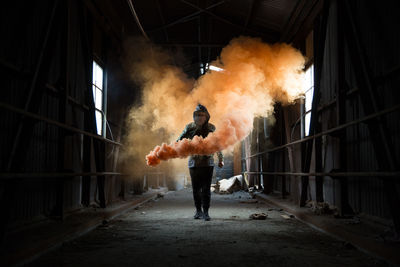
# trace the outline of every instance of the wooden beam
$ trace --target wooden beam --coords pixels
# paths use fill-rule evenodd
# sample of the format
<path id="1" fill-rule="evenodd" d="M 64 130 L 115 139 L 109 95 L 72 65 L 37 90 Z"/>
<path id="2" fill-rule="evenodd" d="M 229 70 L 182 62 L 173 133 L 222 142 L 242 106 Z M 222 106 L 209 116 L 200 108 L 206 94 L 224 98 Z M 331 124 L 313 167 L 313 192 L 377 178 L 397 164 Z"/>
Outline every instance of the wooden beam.
<path id="1" fill-rule="evenodd" d="M 166 23 L 165 22 L 165 21 L 162 10 L 160 2 L 160 0 L 155 0 L 156 2 L 157 10 L 158 12 L 163 25 L 163 30 L 167 44 L 169 42 L 169 38 L 168 33 L 166 29 L 166 27 L 164 27 Z"/>
<path id="2" fill-rule="evenodd" d="M 289 121 L 289 114 L 288 114 L 290 106 L 283 108 L 284 124 L 285 129 L 286 143 L 292 142 L 291 141 L 291 127 Z M 293 147 L 287 147 L 287 153 L 288 157 L 289 165 L 290 172 L 295 172 L 295 165 L 293 153 Z"/>
<path id="3" fill-rule="evenodd" d="M 250 3 L 250 4 L 246 18 L 245 22 L 244 27 L 247 28 L 249 24 L 252 19 L 254 11 L 254 7 L 256 6 L 256 2 L 258 2 L 258 0 L 251 0 Z"/>
<path id="4" fill-rule="evenodd" d="M 344 27 L 342 18 L 343 14 L 342 4 L 341 0 L 336 0 L 336 15 L 335 20 L 337 24 L 337 36 L 336 40 L 338 49 L 337 54 L 337 69 L 336 104 L 337 126 L 346 123 L 346 92 L 347 86 L 345 76 L 345 61 L 344 32 Z M 343 216 L 348 215 L 353 215 L 354 213 L 349 203 L 348 190 L 348 177 L 343 177 L 339 178 L 340 184 L 339 214 Z M 338 134 L 339 148 L 339 161 L 341 171 L 347 171 L 347 142 L 346 144 L 347 136 L 347 130 L 343 129 L 336 134 Z"/>
<path id="5" fill-rule="evenodd" d="M 307 1 L 308 0 L 298 0 L 288 20 L 282 30 L 281 39 L 280 37 L 280 42 L 285 41 L 287 38 L 288 33 L 290 32 L 294 24 L 297 20 Z"/>
<path id="6" fill-rule="evenodd" d="M 316 47 L 314 47 L 315 51 L 316 51 L 314 56 L 315 60 L 314 65 L 314 95 L 313 95 L 309 135 L 313 136 L 315 133 L 316 127 L 318 123 L 318 105 L 320 97 L 321 77 L 323 61 L 323 57 L 325 48 L 325 43 L 329 10 L 329 2 L 325 0 L 321 22 L 318 28 L 318 40 L 314 40 Z M 313 148 L 313 140 L 309 140 L 311 141 L 305 143 L 302 150 L 303 154 L 302 161 L 302 171 L 306 173 L 310 171 L 311 159 Z M 302 176 L 302 185 L 300 201 L 300 207 L 305 206 L 307 198 L 309 176 Z"/>
<path id="7" fill-rule="evenodd" d="M 222 17 L 211 12 L 189 2 L 185 0 L 179 0 L 182 2 L 200 11 L 202 11 L 207 14 L 224 23 L 232 26 L 245 32 L 251 33 L 260 36 L 258 37 L 263 37 L 267 39 L 267 40 L 271 40 L 273 39 L 271 36 L 249 28 L 247 28 L 241 25 L 237 24 Z"/>
<path id="8" fill-rule="evenodd" d="M 158 31 L 163 30 L 170 27 L 180 23 L 186 22 L 195 18 L 195 16 L 196 16 L 204 12 L 207 10 L 214 8 L 226 2 L 227 1 L 223 0 L 209 6 L 204 9 L 200 10 L 197 11 L 185 16 L 174 21 L 166 24 L 160 27 L 153 29 L 148 30 L 147 32 L 150 34 L 151 34 Z"/>

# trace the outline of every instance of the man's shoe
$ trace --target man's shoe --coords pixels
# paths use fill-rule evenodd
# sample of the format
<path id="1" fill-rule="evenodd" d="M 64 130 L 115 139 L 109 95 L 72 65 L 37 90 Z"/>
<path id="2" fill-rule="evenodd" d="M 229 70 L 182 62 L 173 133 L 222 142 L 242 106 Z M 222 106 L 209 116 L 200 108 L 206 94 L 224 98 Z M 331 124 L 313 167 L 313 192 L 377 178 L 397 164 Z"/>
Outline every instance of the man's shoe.
<path id="1" fill-rule="evenodd" d="M 210 221 L 211 219 L 208 213 L 209 212 L 204 212 L 203 217 L 205 221 Z"/>
<path id="2" fill-rule="evenodd" d="M 200 219 L 204 216 L 203 215 L 202 211 L 196 211 L 196 214 L 194 215 L 194 219 Z"/>

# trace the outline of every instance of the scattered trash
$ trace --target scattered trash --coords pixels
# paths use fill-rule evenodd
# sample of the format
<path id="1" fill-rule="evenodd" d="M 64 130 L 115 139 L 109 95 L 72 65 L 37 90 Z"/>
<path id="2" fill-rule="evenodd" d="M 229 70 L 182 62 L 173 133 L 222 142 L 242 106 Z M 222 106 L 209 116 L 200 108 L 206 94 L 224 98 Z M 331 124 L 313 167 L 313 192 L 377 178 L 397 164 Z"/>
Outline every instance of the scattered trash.
<path id="1" fill-rule="evenodd" d="M 218 192 L 219 190 L 219 186 L 216 184 L 211 184 L 211 186 L 210 191 L 213 192 Z"/>
<path id="2" fill-rule="evenodd" d="M 163 198 L 165 194 L 160 192 L 157 194 L 157 198 Z"/>
<path id="3" fill-rule="evenodd" d="M 283 217 L 281 218 L 288 219 L 295 217 L 293 215 L 289 216 L 285 214 L 284 214 L 280 216 Z M 293 217 L 292 217 L 292 216 L 293 216 Z"/>
<path id="4" fill-rule="evenodd" d="M 250 219 L 259 220 L 265 220 L 267 218 L 267 214 L 263 213 L 254 213 L 255 214 L 251 214 L 249 217 Z"/>
<path id="5" fill-rule="evenodd" d="M 311 209 L 313 213 L 318 215 L 329 214 L 334 214 L 337 210 L 337 208 L 333 206 L 329 205 L 329 203 L 323 202 L 309 201 L 306 205 L 306 207 L 311 208 Z"/>
<path id="6" fill-rule="evenodd" d="M 141 211 L 141 214 L 145 214 L 147 213 L 143 211 L 142 213 Z"/>
<path id="7" fill-rule="evenodd" d="M 223 179 L 218 181 L 215 185 L 211 185 L 212 190 L 217 193 L 222 194 L 230 194 L 234 192 L 239 191 L 245 188 L 246 186 L 245 182 L 242 175 L 238 175 L 232 177 L 228 179 Z"/>

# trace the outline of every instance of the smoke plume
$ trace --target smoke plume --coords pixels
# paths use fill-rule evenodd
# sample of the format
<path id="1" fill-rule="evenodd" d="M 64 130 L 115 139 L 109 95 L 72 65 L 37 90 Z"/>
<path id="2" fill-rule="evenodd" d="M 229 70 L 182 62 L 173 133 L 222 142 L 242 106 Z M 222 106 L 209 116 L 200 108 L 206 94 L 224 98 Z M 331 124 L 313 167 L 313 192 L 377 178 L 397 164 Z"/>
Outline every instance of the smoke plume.
<path id="1" fill-rule="evenodd" d="M 196 81 L 188 79 L 179 68 L 172 66 L 161 52 L 153 49 L 151 57 L 148 52 L 139 63 L 140 70 L 138 74 L 143 85 L 143 91 L 142 106 L 131 111 L 131 119 L 135 117 L 136 125 L 143 125 L 154 133 L 163 130 L 168 143 L 156 147 L 146 156 L 147 164 L 151 166 L 156 166 L 162 161 L 174 158 L 184 158 L 193 154 L 211 154 L 229 148 L 246 137 L 252 129 L 254 116 L 271 116 L 274 102 L 290 103 L 302 93 L 304 80 L 303 71 L 305 60 L 300 52 L 288 44 L 267 44 L 256 38 L 240 37 L 231 41 L 227 46 L 223 48 L 219 58 L 209 64 L 222 68 L 223 71 L 209 71 Z M 184 139 L 178 142 L 174 141 L 187 123 L 191 121 L 194 108 L 199 103 L 207 107 L 211 115 L 210 122 L 216 125 L 217 130 L 204 138 L 196 136 L 192 140 Z"/>

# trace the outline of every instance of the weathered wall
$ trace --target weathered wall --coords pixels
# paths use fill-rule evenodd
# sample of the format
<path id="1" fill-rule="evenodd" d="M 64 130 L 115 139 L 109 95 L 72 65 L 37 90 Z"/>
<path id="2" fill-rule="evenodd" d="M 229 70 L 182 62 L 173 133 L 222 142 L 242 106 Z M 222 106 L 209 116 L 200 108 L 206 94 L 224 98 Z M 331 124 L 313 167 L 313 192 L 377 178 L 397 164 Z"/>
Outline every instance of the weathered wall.
<path id="1" fill-rule="evenodd" d="M 86 5 L 83 1 L 41 1 L 39 2 L 14 2 L 1 10 L 1 25 L 0 32 L 6 42 L 0 43 L 0 65 L 2 84 L 1 102 L 39 115 L 83 130 L 90 131 L 85 124 L 85 117 L 90 120 L 88 116 L 91 98 L 92 61 L 94 57 L 101 62 L 108 75 L 108 118 L 114 139 L 119 140 L 122 131 L 123 117 L 132 89 L 126 87 L 119 61 L 121 47 L 117 47 L 110 33 Z M 5 109 L 0 110 L 0 162 L 1 172 L 36 173 L 67 172 L 83 172 L 83 135 L 70 132 L 63 132 L 59 127 L 21 116 Z M 26 178 L 2 181 L 0 193 L 4 205 L 9 205 L 10 215 L 9 220 L 10 226 L 15 222 L 53 214 L 60 204 L 66 211 L 80 208 L 82 200 L 82 177 L 63 178 L 57 177 L 39 178 Z M 106 179 L 105 192 L 107 204 L 117 198 L 121 188 L 121 177 L 110 177 Z M 116 156 L 110 156 L 114 148 L 107 144 L 105 150 L 107 170 L 116 172 Z M 90 203 L 98 199 L 97 178 L 92 176 L 90 183 Z M 93 144 L 90 149 L 92 155 L 90 171 L 96 172 Z M 107 130 L 107 138 L 112 138 Z"/>
<path id="2" fill-rule="evenodd" d="M 391 107 L 399 103 L 400 94 L 396 86 L 399 82 L 400 51 L 399 53 L 400 32 L 391 30 L 396 22 L 395 7 L 388 3 L 384 4 L 358 0 L 352 0 L 350 4 L 356 26 L 360 34 L 362 46 L 365 51 L 365 57 L 372 74 L 372 78 L 376 84 L 377 101 L 381 109 Z M 345 153 L 347 158 L 345 171 L 384 171 L 379 169 L 369 130 L 366 124 L 361 123 L 345 129 L 345 139 L 334 134 L 325 136 L 321 139 L 321 150 L 318 155 L 322 160 L 322 171 L 329 172 L 335 169 L 340 169 L 340 142 L 344 142 Z M 329 11 L 323 60 L 318 120 L 322 131 L 338 126 L 336 101 L 338 86 L 338 70 L 339 66 L 338 33 L 338 10 L 336 1 L 331 1 Z M 381 179 L 377 177 L 347 177 L 349 204 L 354 211 L 382 217 L 390 217 L 385 193 Z M 300 105 L 288 107 L 277 108 L 275 114 L 277 120 L 268 138 L 272 145 L 265 143 L 261 145 L 262 150 L 300 139 L 300 128 L 298 124 L 300 117 Z M 360 67 L 350 61 L 349 49 L 346 43 L 344 51 L 345 95 L 345 123 L 364 117 L 363 107 L 359 94 L 359 87 L 356 82 L 355 75 L 353 69 Z M 301 172 L 302 148 L 299 144 L 292 146 L 292 152 L 286 149 L 263 155 L 263 171 L 286 171 Z M 264 177 L 264 187 L 266 192 L 282 191 L 282 183 L 286 182 L 285 187 L 293 201 L 298 203 L 301 191 L 301 177 L 289 176 L 285 178 L 269 175 Z M 400 124 L 399 111 L 382 116 L 387 128 L 387 133 L 393 146 L 397 162 L 399 158 L 400 144 Z M 333 205 L 340 205 L 340 180 L 325 176 L 323 180 L 323 200 Z M 251 134 L 243 143 L 243 156 L 248 156 L 255 153 L 253 149 L 257 140 Z M 307 199 L 316 200 L 316 186 L 315 177 L 309 177 Z M 312 59 L 309 46 L 311 42 L 305 42 L 301 47 Z M 251 160 L 247 160 L 247 170 L 255 171 L 260 170 L 256 165 L 252 166 Z M 316 151 L 314 146 L 310 171 L 315 171 L 315 161 Z M 290 135 L 286 131 L 289 126 Z M 397 184 L 398 193 L 400 192 Z"/>

